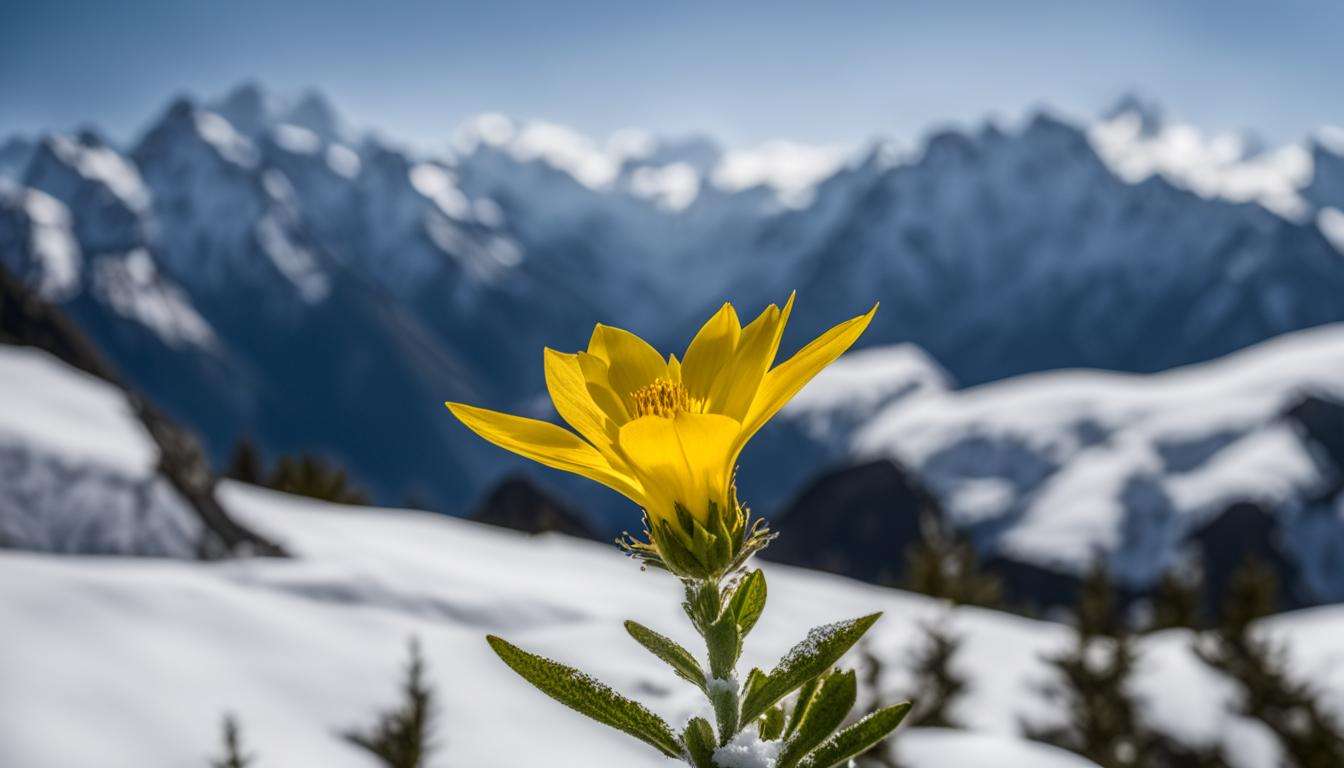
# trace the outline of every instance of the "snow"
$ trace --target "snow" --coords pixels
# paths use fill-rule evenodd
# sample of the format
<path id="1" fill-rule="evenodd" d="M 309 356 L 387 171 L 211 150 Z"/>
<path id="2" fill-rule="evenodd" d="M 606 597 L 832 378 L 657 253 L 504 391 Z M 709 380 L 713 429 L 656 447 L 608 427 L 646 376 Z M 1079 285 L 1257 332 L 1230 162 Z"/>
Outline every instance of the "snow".
<path id="1" fill-rule="evenodd" d="M 700 185 L 700 175 L 689 163 L 677 162 L 661 166 L 642 166 L 634 170 L 631 174 L 629 183 L 632 194 L 638 197 L 655 201 L 659 205 L 671 211 L 680 211 L 689 206 L 698 196 Z"/>
<path id="2" fill-rule="evenodd" d="M 59 158 L 87 179 L 103 184 L 131 211 L 141 213 L 148 211 L 151 201 L 151 195 L 134 165 L 112 148 L 104 145 L 93 146 L 77 143 L 66 137 L 57 135 L 50 138 L 50 145 Z"/>
<path id="3" fill-rule="evenodd" d="M 32 348 L 0 345 L 0 384 L 7 407 L 0 409 L 0 434 L 29 445 L 40 445 L 72 460 L 92 460 L 127 473 L 142 474 L 153 468 L 157 459 L 157 448 L 121 392 L 93 376 L 76 371 L 45 353 Z"/>
<path id="4" fill-rule="evenodd" d="M 289 124 L 280 124 L 273 129 L 273 138 L 279 146 L 289 152 L 297 154 L 310 155 L 320 151 L 322 144 L 321 138 L 314 132 L 308 129 Z"/>
<path id="5" fill-rule="evenodd" d="M 0 387 L 6 407 L 0 410 L 0 545 L 38 551 L 192 556 L 201 526 L 187 505 L 157 472 L 158 449 L 121 392 L 105 382 L 71 368 L 36 349 L 0 345 Z"/>
<path id="6" fill-rule="evenodd" d="M 1320 231 L 1337 251 L 1344 255 L 1344 211 L 1331 207 L 1326 207 L 1319 210 L 1316 222 Z"/>
<path id="7" fill-rule="evenodd" d="M 1098 152 L 1122 178 L 1135 183 L 1158 173 L 1177 184 L 1207 197 L 1218 197 L 1237 202 L 1254 201 L 1285 217 L 1300 221 L 1311 208 L 1298 192 L 1311 180 L 1312 166 L 1310 154 L 1304 146 L 1290 145 L 1260 153 L 1241 136 L 1230 134 L 1207 135 L 1190 125 L 1176 124 L 1146 125 L 1143 116 L 1130 110 L 1092 125 L 1089 135 Z"/>
<path id="8" fill-rule="evenodd" d="M 303 300 L 309 303 L 318 303 L 330 294 L 330 279 L 322 270 L 313 254 L 302 245 L 293 241 L 288 230 L 274 214 L 267 214 L 256 224 L 257 243 L 279 271 L 295 286 Z"/>
<path id="9" fill-rule="evenodd" d="M 1280 508 L 1323 488 L 1330 481 L 1302 438 L 1280 415 L 1305 392 L 1344 398 L 1344 324 L 1292 333 L 1218 360 L 1147 376 L 1073 370 L 1034 374 L 962 390 L 949 390 L 945 375 L 916 350 L 902 346 L 869 349 L 849 355 L 816 379 L 784 412 L 821 443 L 858 458 L 892 456 L 916 468 L 955 519 L 966 525 L 993 519 L 1008 521 L 994 546 L 1022 560 L 1080 572 L 1097 552 L 1108 553 L 1117 575 L 1143 585 L 1171 565 L 1182 536 L 1233 502 L 1252 501 Z M 1308 569 L 1315 569 L 1310 551 L 1298 551 Z"/>
<path id="10" fill-rule="evenodd" d="M 441 166 L 430 163 L 421 163 L 412 167 L 409 176 L 412 186 L 419 192 L 433 201 L 440 211 L 451 218 L 460 221 L 468 218 L 471 214 L 471 204 L 467 197 L 457 188 L 453 174 Z"/>
<path id="11" fill-rule="evenodd" d="M 52 300 L 61 300 L 70 296 L 78 290 L 82 267 L 81 250 L 71 231 L 71 218 L 69 210 L 62 202 L 38 190 L 25 189 L 17 192 L 20 208 L 26 214 L 30 228 L 28 248 L 36 273 L 29 278 L 43 297 Z"/>
<path id="12" fill-rule="evenodd" d="M 166 766 L 192 763 L 214 747 L 219 718 L 226 710 L 239 715 L 247 742 L 268 764 L 358 766 L 363 758 L 332 738 L 332 731 L 364 720 L 392 699 L 407 637 L 420 637 L 441 702 L 440 765 L 669 766 L 642 744 L 576 716 L 527 687 L 490 654 L 482 638 L 490 632 L 594 674 L 675 723 L 704 708 L 700 696 L 621 633 L 620 619 L 632 617 L 694 648 L 672 580 L 639 570 L 609 547 L 551 536 L 531 537 L 422 513 L 339 507 L 228 484 L 223 501 L 246 521 L 278 537 L 299 554 L 291 561 L 186 562 L 48 557 L 16 552 L 0 554 L 0 619 L 12 630 L 0 672 L 25 703 L 0 723 L 0 734 L 16 763 L 50 766 L 115 765 Z M 1050 676 L 1040 657 L 1063 647 L 1069 633 L 1058 625 L 975 609 L 947 610 L 931 600 L 818 574 L 770 565 L 771 601 L 747 645 L 745 665 L 768 665 L 808 626 L 883 608 L 888 616 L 875 628 L 871 648 L 890 663 L 884 685 L 893 696 L 904 683 L 903 660 L 919 639 L 917 623 L 943 617 L 966 642 L 958 663 L 975 683 L 959 712 L 972 730 L 959 733 L 903 728 L 895 741 L 908 766 L 1087 766 L 1087 762 L 1018 738 L 1019 719 L 1042 723 L 1060 714 L 1037 690 Z M 1228 691 L 1188 652 L 1188 638 L 1173 631 L 1144 644 L 1139 685 L 1154 723 L 1200 738 L 1253 743 L 1255 727 L 1225 713 Z M 1292 643 L 1295 665 L 1317 674 L 1318 684 L 1344 686 L 1344 672 L 1328 639 L 1344 619 L 1344 609 L 1284 616 L 1269 625 Z M 723 752 L 747 766 L 768 766 L 769 753 L 745 738 Z M 533 730 L 525 741 L 507 737 L 508 721 L 528 722 Z M 1241 759 L 1237 768 L 1272 768 L 1272 744 L 1267 758 Z M 97 653 L 89 653 L 88 637 L 98 637 Z M 68 737 L 52 738 L 55 722 Z"/>
<path id="13" fill-rule="evenodd" d="M 253 144 L 244 136 L 237 132 L 229 122 L 217 114 L 203 110 L 198 110 L 193 113 L 198 134 L 227 161 L 245 168 L 253 168 L 259 163 L 259 156 Z"/>
<path id="14" fill-rule="evenodd" d="M 800 208 L 811 202 L 813 187 L 836 172 L 851 154 L 851 149 L 836 145 L 814 145 L 784 140 L 774 140 L 752 147 L 728 152 L 710 176 L 714 184 L 727 191 L 734 192 L 757 186 L 765 186 L 774 189 L 786 204 Z"/>
<path id="15" fill-rule="evenodd" d="M 151 329 L 170 346 L 212 348 L 218 343 L 217 337 L 207 321 L 196 311 L 183 291 L 159 275 L 155 263 L 147 250 L 139 248 L 122 255 L 111 254 L 100 257 L 93 267 L 92 290 L 120 315 L 138 322 Z"/>
<path id="16" fill-rule="evenodd" d="M 340 176 L 347 179 L 353 179 L 359 174 L 361 167 L 361 162 L 358 154 L 349 147 L 339 144 L 332 144 L 327 147 L 326 160 L 331 170 Z"/>
<path id="17" fill-rule="evenodd" d="M 916 728 L 907 730 L 895 742 L 895 753 L 901 765 L 936 766 L 940 768 L 980 768 L 991 765 L 1020 766 L 1035 768 L 1089 768 L 1092 763 L 1072 753 L 1045 745 L 987 734 L 970 734 L 950 729 Z"/>
<path id="18" fill-rule="evenodd" d="M 762 741 L 754 727 L 738 734 L 726 745 L 717 748 L 713 754 L 715 763 L 722 768 L 773 768 L 782 745 L 781 741 Z"/>
<path id="19" fill-rule="evenodd" d="M 576 716 L 533 690 L 495 658 L 482 639 L 487 632 L 584 670 L 677 724 L 704 711 L 703 697 L 626 636 L 620 622 L 630 617 L 693 649 L 699 644 L 680 609 L 681 588 L 666 575 L 643 572 L 611 546 L 551 535 L 533 536 L 426 513 L 332 505 L 226 482 L 220 499 L 233 514 L 287 545 L 293 560 L 249 559 L 209 563 L 183 559 L 58 556 L 11 550 L 0 551 L 0 622 L 7 630 L 0 674 L 15 705 L 0 720 L 0 740 L 7 763 L 59 768 L 95 765 L 151 767 L 197 764 L 216 749 L 220 717 L 228 711 L 238 715 L 246 744 L 268 765 L 364 766 L 364 757 L 332 736 L 394 701 L 407 638 L 419 637 L 440 702 L 435 765 L 510 766 L 671 766 L 636 740 Z M 895 742 L 905 765 L 915 768 L 1039 766 L 1081 768 L 1088 762 L 1019 738 L 1021 723 L 1057 722 L 1062 712 L 1039 692 L 1052 673 L 1041 659 L 1067 647 L 1071 633 L 1061 625 L 979 609 L 950 607 L 923 597 L 797 569 L 767 564 L 771 600 L 747 643 L 741 668 L 770 667 L 808 628 L 881 610 L 886 616 L 871 630 L 867 648 L 886 662 L 878 685 L 889 701 L 902 697 L 910 681 L 906 660 L 923 638 L 919 627 L 936 620 L 964 641 L 955 664 L 973 683 L 955 713 L 970 730 L 900 729 Z M 9 408 L 0 409 L 0 446 L 14 446 L 107 473 L 144 477 L 154 463 L 154 447 L 118 391 L 35 350 L 0 347 L 0 386 Z M 1184 740 L 1235 747 L 1235 768 L 1273 768 L 1279 755 L 1258 726 L 1227 713 L 1232 688 L 1193 657 L 1188 632 L 1173 630 L 1142 639 L 1137 687 L 1147 720 Z M 1288 647 L 1293 669 L 1327 693 L 1327 706 L 1344 713 L 1344 667 L 1335 638 L 1344 626 L 1344 606 L 1275 616 L 1263 628 Z M 772 749 L 746 735 L 721 752 L 725 765 L 769 767 Z M 0 523 L 13 520 L 15 476 L 0 447 Z M 125 536 L 147 520 L 118 517 Z M 529 738 L 515 738 L 514 722 L 528 723 Z M 104 488 L 90 488 L 88 498 L 104 499 Z"/>

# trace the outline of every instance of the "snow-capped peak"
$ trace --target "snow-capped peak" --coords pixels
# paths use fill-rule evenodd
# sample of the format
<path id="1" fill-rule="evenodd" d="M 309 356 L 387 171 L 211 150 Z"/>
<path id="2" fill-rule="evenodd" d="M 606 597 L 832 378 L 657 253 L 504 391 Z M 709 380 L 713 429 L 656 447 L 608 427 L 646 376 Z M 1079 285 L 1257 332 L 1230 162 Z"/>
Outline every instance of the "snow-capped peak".
<path id="1" fill-rule="evenodd" d="M 1308 218 L 1313 208 L 1300 192 L 1312 179 L 1312 158 L 1305 146 L 1294 144 L 1263 150 L 1257 142 L 1240 133 L 1207 133 L 1189 124 L 1164 122 L 1156 110 L 1130 97 L 1129 108 L 1110 110 L 1105 118 L 1092 125 L 1088 135 L 1097 152 L 1120 177 L 1134 184 L 1155 174 L 1201 195 L 1239 202 L 1256 202 L 1283 217 L 1300 222 Z"/>

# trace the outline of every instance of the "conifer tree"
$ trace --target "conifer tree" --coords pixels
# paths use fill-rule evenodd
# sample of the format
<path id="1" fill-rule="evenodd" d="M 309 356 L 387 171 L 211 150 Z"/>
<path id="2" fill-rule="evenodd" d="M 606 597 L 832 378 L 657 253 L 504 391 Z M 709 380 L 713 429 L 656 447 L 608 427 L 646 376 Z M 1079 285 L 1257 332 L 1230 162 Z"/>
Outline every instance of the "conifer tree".
<path id="1" fill-rule="evenodd" d="M 371 502 L 369 495 L 361 489 L 353 485 L 344 469 L 318 456 L 306 453 L 296 456 L 284 456 L 279 459 L 266 484 L 270 487 L 280 491 L 343 504 L 366 505 Z"/>
<path id="2" fill-rule="evenodd" d="M 867 640 L 860 644 L 858 649 L 865 690 L 871 691 L 872 699 L 865 711 L 869 715 L 890 704 L 880 685 L 886 664 L 873 650 L 871 641 Z M 877 743 L 856 758 L 860 768 L 904 768 L 892 755 L 890 743 Z"/>
<path id="3" fill-rule="evenodd" d="M 1130 681 L 1137 659 L 1132 639 L 1120 618 L 1115 591 L 1103 564 L 1098 561 L 1090 570 L 1081 584 L 1075 614 L 1075 644 L 1073 648 L 1048 660 L 1058 675 L 1057 681 L 1045 690 L 1048 695 L 1061 699 L 1067 707 L 1069 719 L 1066 725 L 1049 728 L 1028 728 L 1028 736 L 1081 754 L 1104 768 L 1136 768 L 1149 765 L 1150 737 L 1144 733 L 1138 718 L 1138 704 L 1130 688 Z"/>
<path id="4" fill-rule="evenodd" d="M 223 721 L 222 732 L 223 750 L 224 754 L 221 758 L 211 761 L 211 768 L 246 768 L 254 762 L 254 756 L 245 754 L 241 744 L 240 727 L 234 715 L 226 715 Z"/>
<path id="5" fill-rule="evenodd" d="M 909 667 L 915 681 L 909 697 L 914 703 L 909 719 L 914 726 L 953 728 L 961 727 L 952 716 L 952 707 L 968 686 L 968 682 L 952 669 L 952 662 L 963 640 L 949 629 L 945 622 L 929 622 L 922 627 L 923 641 L 911 654 Z"/>
<path id="6" fill-rule="evenodd" d="M 1002 586 L 998 578 L 981 570 L 975 548 L 964 536 L 952 530 L 933 515 L 926 513 L 921 518 L 921 539 L 906 552 L 905 589 L 948 600 L 955 604 L 964 604 L 995 608 L 1002 605 Z"/>
<path id="7" fill-rule="evenodd" d="M 1203 588 L 1202 580 L 1197 570 L 1183 572 L 1174 569 L 1164 573 L 1152 595 L 1152 615 L 1148 627 L 1149 632 L 1173 628 L 1202 628 L 1204 624 L 1201 607 Z"/>
<path id="8" fill-rule="evenodd" d="M 236 443 L 225 474 L 235 480 L 254 485 L 263 485 L 265 481 L 265 472 L 264 463 L 259 449 L 251 437 L 245 436 Z"/>
<path id="9" fill-rule="evenodd" d="M 1321 706 L 1318 693 L 1309 683 L 1295 679 L 1289 669 L 1287 649 L 1254 629 L 1254 621 L 1273 612 L 1277 601 L 1278 585 L 1274 570 L 1261 561 L 1251 557 L 1232 575 L 1220 613 L 1218 626 L 1196 646 L 1197 653 L 1206 663 L 1236 680 L 1242 689 L 1235 707 L 1240 714 L 1259 720 L 1273 732 L 1294 768 L 1323 768 L 1344 766 L 1344 728 Z"/>
<path id="10" fill-rule="evenodd" d="M 436 705 L 434 692 L 425 679 L 425 665 L 418 640 L 413 639 L 409 645 L 409 659 L 402 688 L 403 701 L 396 707 L 381 713 L 372 727 L 366 730 L 352 729 L 341 734 L 345 740 L 369 752 L 388 768 L 422 768 L 432 748 L 430 733 Z"/>

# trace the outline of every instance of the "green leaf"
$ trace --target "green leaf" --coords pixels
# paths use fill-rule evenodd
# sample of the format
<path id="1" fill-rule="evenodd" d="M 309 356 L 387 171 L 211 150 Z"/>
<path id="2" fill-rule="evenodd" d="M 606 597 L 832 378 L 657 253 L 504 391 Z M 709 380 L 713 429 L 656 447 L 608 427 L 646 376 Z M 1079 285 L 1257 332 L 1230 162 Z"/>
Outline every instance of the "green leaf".
<path id="1" fill-rule="evenodd" d="M 820 684 L 820 678 L 813 678 L 801 687 L 784 734 L 787 737 L 792 735 L 800 724 Z"/>
<path id="2" fill-rule="evenodd" d="M 742 650 L 742 644 L 735 617 L 726 610 L 718 619 L 708 627 L 705 636 L 711 673 L 715 678 L 726 679 L 732 676 L 733 671 Z"/>
<path id="3" fill-rule="evenodd" d="M 744 700 L 751 698 L 754 691 L 766 682 L 767 676 L 758 668 L 752 668 L 748 675 L 742 691 L 742 695 Z"/>
<path id="4" fill-rule="evenodd" d="M 682 741 L 687 757 L 694 768 L 716 768 L 713 761 L 713 755 L 716 745 L 715 736 L 711 725 L 704 718 L 696 717 L 688 722 L 683 732 Z"/>
<path id="5" fill-rule="evenodd" d="M 672 640 L 634 621 L 627 620 L 624 625 L 630 635 L 640 644 L 661 660 L 671 666 L 678 676 L 695 685 L 703 692 L 707 692 L 706 675 L 692 653 Z"/>
<path id="6" fill-rule="evenodd" d="M 908 701 L 876 711 L 839 732 L 798 763 L 797 768 L 833 768 L 868 749 L 879 742 L 898 726 L 912 706 Z"/>
<path id="7" fill-rule="evenodd" d="M 802 758 L 834 733 L 848 714 L 856 699 L 857 685 L 855 672 L 834 672 L 826 676 L 806 710 L 800 726 L 786 742 L 776 762 L 777 768 L 793 768 Z"/>
<path id="8" fill-rule="evenodd" d="M 766 676 L 766 680 L 746 696 L 743 704 L 742 719 L 749 722 L 789 693 L 828 670 L 872 625 L 882 614 L 877 613 L 859 618 L 813 628 L 804 640 L 790 650 L 774 669 Z"/>
<path id="9" fill-rule="evenodd" d="M 730 601 L 729 610 L 735 617 L 742 637 L 745 638 L 756 623 L 764 609 L 767 595 L 766 584 L 763 572 L 758 569 L 746 575 L 739 583 Z"/>
<path id="10" fill-rule="evenodd" d="M 601 682 L 577 670 L 520 649 L 492 634 L 487 641 L 496 654 L 511 668 L 539 690 L 559 702 L 599 722 L 622 731 L 647 743 L 671 757 L 681 757 L 680 744 L 667 723 L 641 705 L 620 695 Z"/>
<path id="11" fill-rule="evenodd" d="M 781 737 L 785 722 L 785 715 L 782 707 L 776 706 L 767 710 L 759 721 L 758 731 L 761 739 L 767 741 L 777 740 Z"/>

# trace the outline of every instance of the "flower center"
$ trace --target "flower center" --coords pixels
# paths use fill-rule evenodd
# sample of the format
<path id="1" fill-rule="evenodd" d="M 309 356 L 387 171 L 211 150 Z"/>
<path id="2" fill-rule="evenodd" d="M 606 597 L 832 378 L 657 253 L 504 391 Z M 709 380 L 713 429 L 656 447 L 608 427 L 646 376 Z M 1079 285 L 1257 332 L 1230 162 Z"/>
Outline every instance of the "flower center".
<path id="1" fill-rule="evenodd" d="M 630 394 L 634 404 L 634 414 L 636 418 L 650 415 L 671 418 L 680 413 L 691 411 L 691 402 L 687 389 L 681 384 L 660 378 Z"/>

